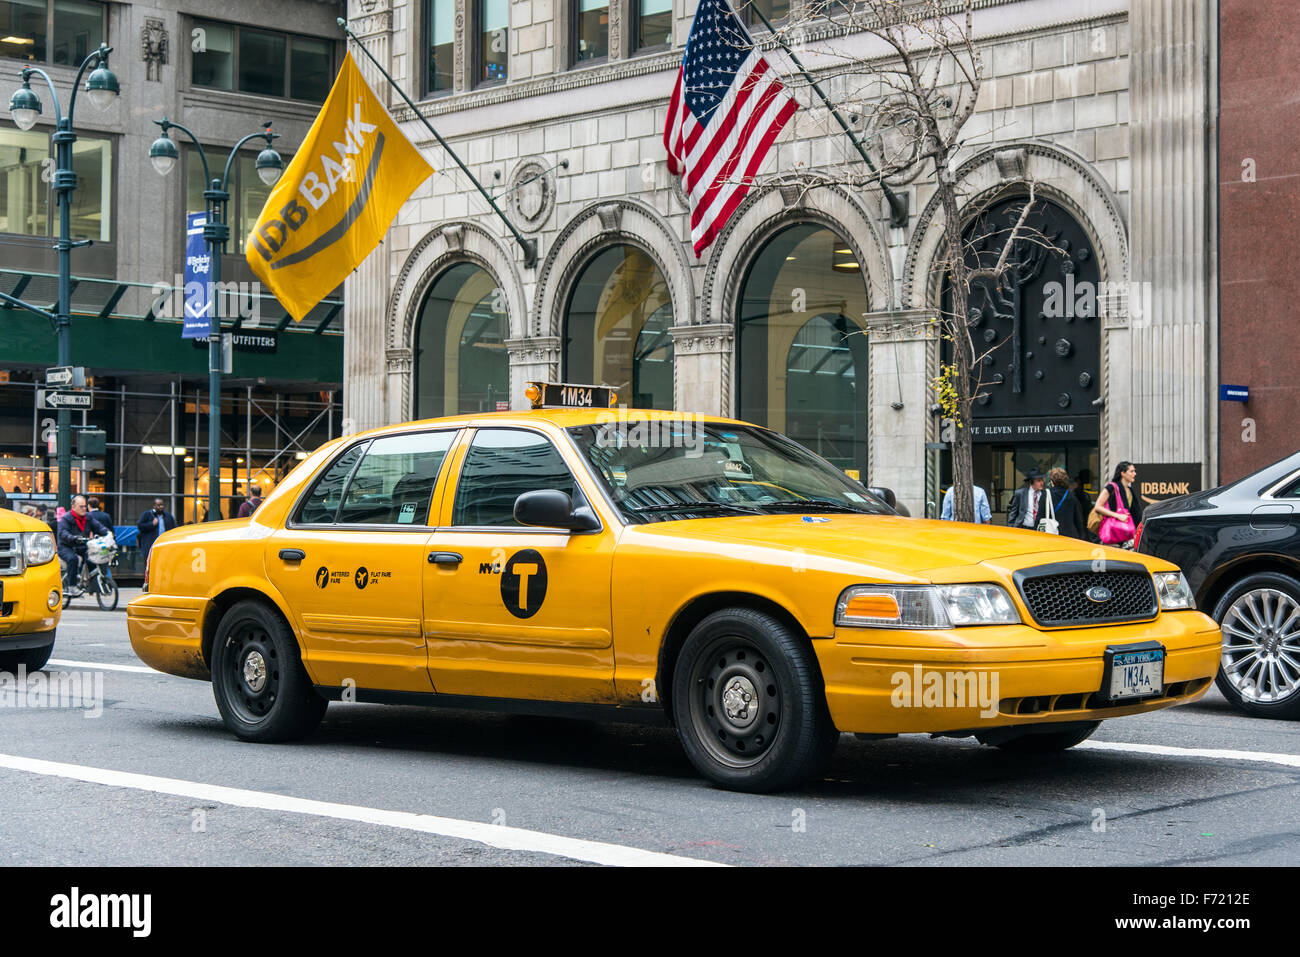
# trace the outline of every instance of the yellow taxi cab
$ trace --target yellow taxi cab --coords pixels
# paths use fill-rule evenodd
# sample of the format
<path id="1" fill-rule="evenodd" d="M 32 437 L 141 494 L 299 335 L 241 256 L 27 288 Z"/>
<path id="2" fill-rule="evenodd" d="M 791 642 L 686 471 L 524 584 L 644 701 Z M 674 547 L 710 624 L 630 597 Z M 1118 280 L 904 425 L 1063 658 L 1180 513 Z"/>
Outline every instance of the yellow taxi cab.
<path id="1" fill-rule="evenodd" d="M 54 536 L 49 526 L 39 520 L 0 507 L 0 672 L 16 673 L 21 666 L 31 672 L 44 668 L 51 654 L 62 609 L 61 576 Z"/>
<path id="2" fill-rule="evenodd" d="M 1102 719 L 1156 710 L 1203 695 L 1217 670 L 1222 636 L 1213 621 L 1198 612 L 1180 571 L 1169 562 L 1039 532 L 903 518 L 859 483 L 785 436 L 744 422 L 675 412 L 614 409 L 608 389 L 531 383 L 532 411 L 473 414 L 407 423 L 333 440 L 309 456 L 248 518 L 178 528 L 161 535 L 150 554 L 145 592 L 128 605 L 129 634 L 138 657 L 159 671 L 211 681 L 222 720 L 242 740 L 279 741 L 305 736 L 319 724 L 330 699 L 671 722 L 697 770 L 721 787 L 759 791 L 789 787 L 822 769 L 842 731 L 874 736 L 921 732 L 970 737 L 1013 751 L 1066 749 L 1087 737 Z"/>

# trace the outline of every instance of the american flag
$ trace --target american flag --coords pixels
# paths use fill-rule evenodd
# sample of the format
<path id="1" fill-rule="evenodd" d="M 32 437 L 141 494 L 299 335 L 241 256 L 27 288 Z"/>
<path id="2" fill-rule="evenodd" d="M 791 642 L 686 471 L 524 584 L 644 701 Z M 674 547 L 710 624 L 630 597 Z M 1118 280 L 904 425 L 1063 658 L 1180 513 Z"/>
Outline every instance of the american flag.
<path id="1" fill-rule="evenodd" d="M 725 0 L 700 0 L 669 107 L 664 136 L 670 173 L 681 175 L 689 197 L 692 244 L 697 258 L 709 246 L 746 194 L 771 145 L 797 109 L 797 103 Z"/>

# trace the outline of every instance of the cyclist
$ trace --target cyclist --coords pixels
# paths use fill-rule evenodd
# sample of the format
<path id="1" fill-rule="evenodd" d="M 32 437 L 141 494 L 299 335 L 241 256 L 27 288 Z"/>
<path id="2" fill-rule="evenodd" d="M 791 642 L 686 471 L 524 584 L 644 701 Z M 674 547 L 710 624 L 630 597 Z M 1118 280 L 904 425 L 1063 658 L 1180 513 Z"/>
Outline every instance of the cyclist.
<path id="1" fill-rule="evenodd" d="M 71 508 L 57 524 L 58 553 L 66 566 L 65 589 L 73 598 L 85 593 L 79 586 L 81 562 L 87 555 L 86 543 L 90 537 L 111 534 L 112 529 L 106 526 L 90 515 L 85 495 L 73 495 Z"/>

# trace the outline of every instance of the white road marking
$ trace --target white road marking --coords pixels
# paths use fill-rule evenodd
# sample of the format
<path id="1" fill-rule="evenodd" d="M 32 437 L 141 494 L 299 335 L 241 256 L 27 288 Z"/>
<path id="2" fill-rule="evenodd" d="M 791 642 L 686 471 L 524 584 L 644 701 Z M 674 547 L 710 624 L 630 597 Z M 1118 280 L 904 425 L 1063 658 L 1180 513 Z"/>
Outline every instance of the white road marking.
<path id="1" fill-rule="evenodd" d="M 607 843 L 566 837 L 533 830 L 407 812 L 327 802 L 239 788 L 0 754 L 0 768 L 111 786 L 172 795 L 242 807 L 315 816 L 415 831 L 475 842 L 502 849 L 547 854 L 583 861 L 614 866 L 727 866 L 713 862 Z"/>
<path id="2" fill-rule="evenodd" d="M 1276 764 L 1284 766 L 1300 768 L 1300 755 L 1281 753 L 1260 752 L 1225 749 L 1197 748 L 1188 748 L 1149 744 L 1141 744 L 1101 741 L 1086 741 L 1076 746 L 1076 749 L 1101 750 L 1127 752 L 1176 757 L 1197 757 L 1217 759 L 1252 761 Z"/>
<path id="3" fill-rule="evenodd" d="M 150 674 L 159 675 L 164 674 L 146 666 L 125 665 L 57 659 L 50 659 L 48 664 L 57 666 L 89 670 L 100 670 Z"/>

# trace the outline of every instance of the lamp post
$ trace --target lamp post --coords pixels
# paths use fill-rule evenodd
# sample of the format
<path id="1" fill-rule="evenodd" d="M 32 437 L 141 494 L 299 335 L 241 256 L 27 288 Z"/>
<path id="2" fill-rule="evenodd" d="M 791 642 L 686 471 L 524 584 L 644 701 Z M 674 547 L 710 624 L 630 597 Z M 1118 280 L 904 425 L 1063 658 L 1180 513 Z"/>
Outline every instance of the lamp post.
<path id="1" fill-rule="evenodd" d="M 108 56 L 112 48 L 102 42 L 100 47 L 84 59 L 76 73 L 66 115 L 61 110 L 57 92 L 48 74 L 36 67 L 24 67 L 21 73 L 22 86 L 10 98 L 10 112 L 16 125 L 23 131 L 31 130 L 42 112 L 41 98 L 31 88 L 31 77 L 37 76 L 44 80 L 53 101 L 56 127 L 52 138 L 56 152 L 53 185 L 57 200 L 59 219 L 59 235 L 54 247 L 58 253 L 58 298 L 54 321 L 57 338 L 57 365 L 71 366 L 71 324 L 70 319 L 71 267 L 70 250 L 91 244 L 92 240 L 72 241 L 69 235 L 71 196 L 77 185 L 77 176 L 73 167 L 73 143 L 78 139 L 73 127 L 75 106 L 82 78 L 90 66 L 95 65 L 86 81 L 85 92 L 97 109 L 105 109 L 114 102 L 119 92 L 118 79 L 108 67 Z M 61 407 L 57 412 L 58 502 L 66 508 L 71 505 L 71 411 Z M 46 311 L 6 295 L 5 300 L 12 304 L 46 316 Z"/>
<path id="2" fill-rule="evenodd" d="M 228 186 L 232 164 L 239 151 L 246 143 L 259 137 L 265 139 L 265 146 L 256 157 L 255 166 L 260 179 L 267 187 L 277 182 L 283 170 L 283 160 L 271 144 L 280 134 L 271 132 L 269 121 L 262 132 L 249 134 L 238 141 L 229 153 L 221 179 L 212 178 L 204 149 L 195 135 L 185 127 L 165 119 L 153 122 L 161 128 L 161 135 L 150 147 L 150 162 L 159 174 L 165 176 L 174 168 L 179 157 L 177 147 L 167 134 L 170 129 L 179 130 L 187 136 L 197 149 L 203 168 L 204 181 L 209 187 L 204 193 L 206 215 L 203 231 L 210 259 L 210 284 L 207 300 L 212 311 L 209 338 L 209 384 L 208 457 L 209 473 L 208 520 L 216 520 L 220 515 L 220 395 L 222 371 L 221 318 L 214 295 L 221 278 L 221 259 L 230 235 L 225 213 L 230 196 Z"/>

